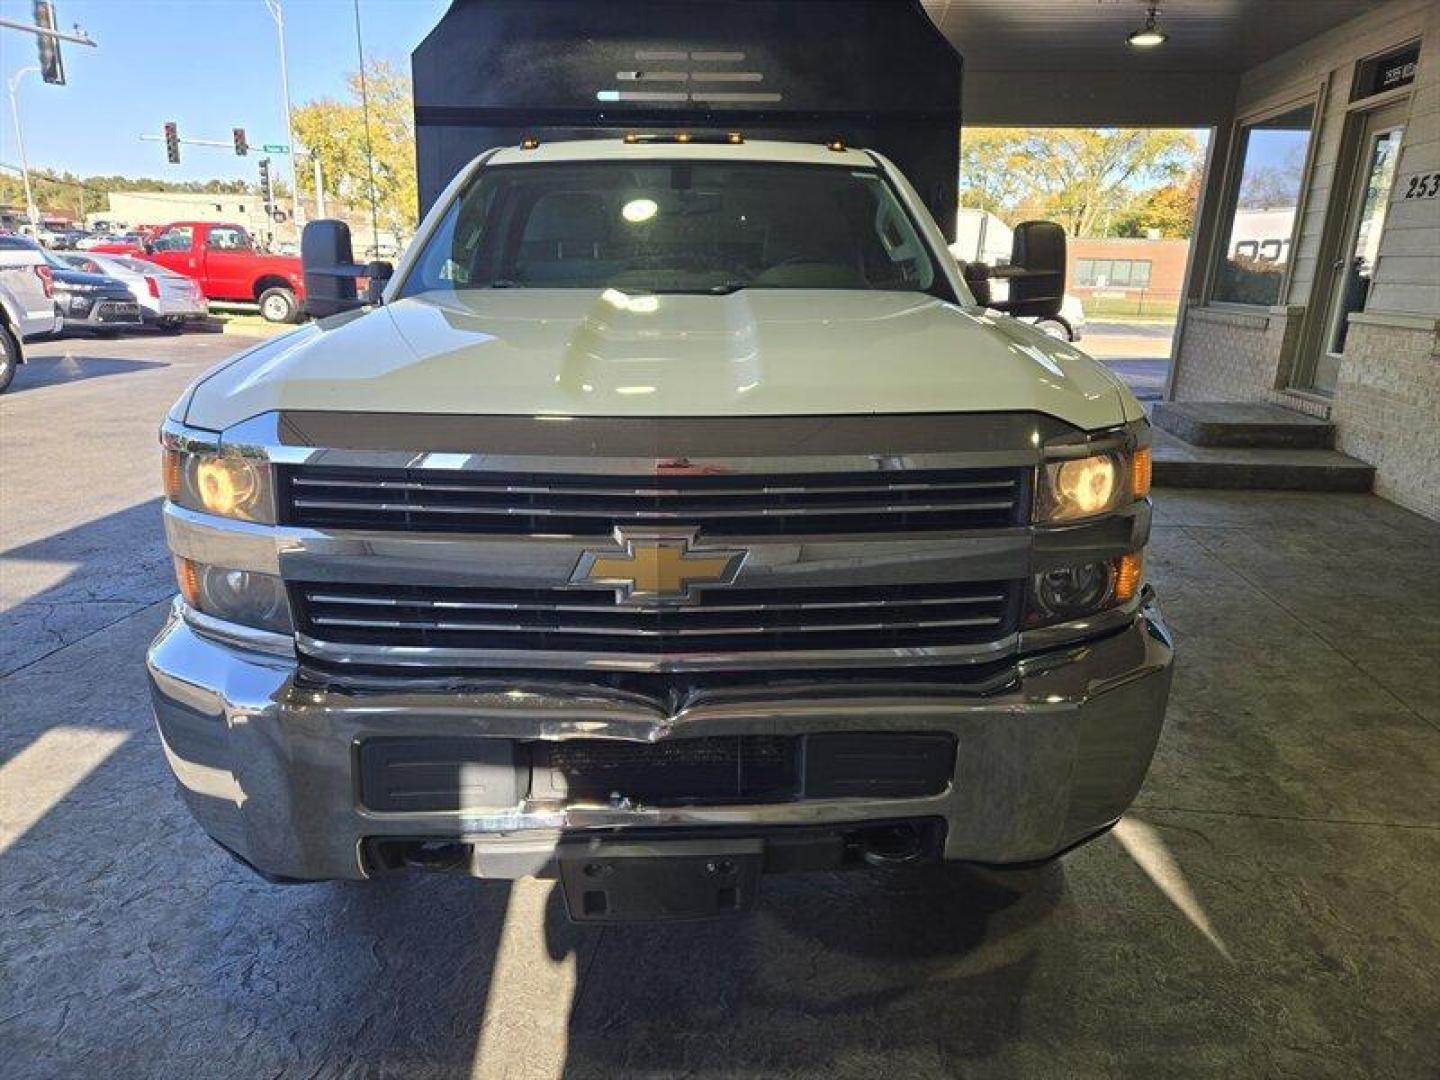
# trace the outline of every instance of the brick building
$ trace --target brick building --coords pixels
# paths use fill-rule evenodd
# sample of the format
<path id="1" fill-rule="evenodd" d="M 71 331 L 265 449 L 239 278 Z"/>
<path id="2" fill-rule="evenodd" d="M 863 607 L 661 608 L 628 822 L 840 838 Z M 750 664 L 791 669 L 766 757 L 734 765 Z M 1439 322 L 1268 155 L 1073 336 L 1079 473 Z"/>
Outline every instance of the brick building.
<path id="1" fill-rule="evenodd" d="M 1374 466 L 1377 493 L 1431 517 L 1440 518 L 1440 38 L 1440 4 L 1433 0 L 1249 0 L 1224 4 L 1179 0 L 1161 6 L 1168 38 L 1157 48 L 1116 52 L 1144 5 L 1138 2 L 921 0 L 966 57 L 964 120 L 970 126 L 1202 127 L 1211 133 L 1199 212 L 1180 308 L 1167 396 L 1181 401 L 1264 404 L 1331 420 L 1338 449 Z M 1080 266 L 1077 256 L 1072 283 L 1098 268 Z"/>
<path id="2" fill-rule="evenodd" d="M 1376 466 L 1376 492 L 1433 518 L 1440 518 L 1440 70 L 1440 4 L 1418 0 L 1392 0 L 1242 74 L 1231 125 L 1215 143 L 1199 231 L 1201 236 L 1187 289 L 1168 396 L 1178 400 L 1268 402 L 1334 421 L 1337 448 Z"/>
<path id="3" fill-rule="evenodd" d="M 1067 249 L 1067 289 L 1083 299 L 1091 297 L 1110 300 L 1135 300 L 1138 305 L 1145 297 L 1175 299 L 1182 294 L 1190 241 L 1186 239 L 1076 238 L 1070 240 Z"/>

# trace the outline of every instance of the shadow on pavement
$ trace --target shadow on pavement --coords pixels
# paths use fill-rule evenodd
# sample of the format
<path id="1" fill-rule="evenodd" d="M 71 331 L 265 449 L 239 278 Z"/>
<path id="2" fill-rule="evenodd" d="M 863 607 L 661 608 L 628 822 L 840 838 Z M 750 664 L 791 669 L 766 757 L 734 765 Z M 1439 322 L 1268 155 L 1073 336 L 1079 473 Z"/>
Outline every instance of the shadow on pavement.
<path id="1" fill-rule="evenodd" d="M 688 1069 L 727 1075 L 833 1075 L 866 1063 L 953 1063 L 993 1056 L 1018 1037 L 1024 991 L 1038 962 L 1039 938 L 1025 931 L 1049 920 L 1066 889 L 1058 864 L 1005 881 L 979 870 L 951 865 L 897 873 L 859 871 L 766 878 L 756 910 L 737 918 L 695 923 L 605 927 L 601 941 L 571 1015 L 565 1076 L 673 1075 Z M 547 928 L 565 917 L 559 885 L 552 890 Z"/>
<path id="2" fill-rule="evenodd" d="M 171 559 L 165 544 L 159 497 L 0 552 L 0 564 L 3 568 L 3 590 L 0 594 L 0 676 L 11 672 L 175 592 Z"/>
<path id="3" fill-rule="evenodd" d="M 18 369 L 11 385 L 6 394 L 10 396 L 32 389 L 130 373 L 139 370 L 170 366 L 165 362 L 140 360 L 125 358 L 69 354 L 61 356 L 36 356 L 32 354 Z"/>

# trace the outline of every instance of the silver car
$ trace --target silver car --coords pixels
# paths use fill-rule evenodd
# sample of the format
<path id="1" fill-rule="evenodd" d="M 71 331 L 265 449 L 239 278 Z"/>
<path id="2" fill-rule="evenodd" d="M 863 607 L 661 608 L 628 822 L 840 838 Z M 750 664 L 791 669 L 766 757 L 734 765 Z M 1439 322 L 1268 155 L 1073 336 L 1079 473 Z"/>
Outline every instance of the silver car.
<path id="1" fill-rule="evenodd" d="M 166 329 L 179 329 L 186 321 L 204 317 L 209 311 L 199 284 L 192 279 L 156 264 L 128 256 L 76 253 L 58 256 L 68 265 L 83 272 L 101 274 L 121 281 L 132 293 L 140 306 L 142 317 L 146 323 Z"/>
<path id="2" fill-rule="evenodd" d="M 54 300 L 53 275 L 44 253 L 38 244 L 29 238 L 12 235 L 0 235 L 0 283 L 4 288 L 6 322 L 24 339 L 58 332 L 61 327 L 61 319 Z"/>
<path id="3" fill-rule="evenodd" d="M 0 237 L 0 393 L 8 388 L 20 363 L 24 362 L 23 342 L 27 339 L 55 333 L 61 328 L 62 321 L 53 296 L 53 274 L 37 244 L 27 238 L 5 235 Z"/>

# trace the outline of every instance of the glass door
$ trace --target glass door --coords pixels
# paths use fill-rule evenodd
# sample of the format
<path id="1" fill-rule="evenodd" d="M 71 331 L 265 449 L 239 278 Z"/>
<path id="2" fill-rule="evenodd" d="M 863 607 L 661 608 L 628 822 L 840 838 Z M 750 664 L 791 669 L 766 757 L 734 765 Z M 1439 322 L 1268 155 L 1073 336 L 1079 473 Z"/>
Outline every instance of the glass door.
<path id="1" fill-rule="evenodd" d="M 1402 142 L 1404 105 L 1380 109 L 1366 116 L 1354 191 L 1339 254 L 1333 265 L 1319 351 L 1313 372 L 1311 389 L 1328 394 L 1334 392 L 1348 334 L 1350 315 L 1364 310 L 1370 291 Z"/>

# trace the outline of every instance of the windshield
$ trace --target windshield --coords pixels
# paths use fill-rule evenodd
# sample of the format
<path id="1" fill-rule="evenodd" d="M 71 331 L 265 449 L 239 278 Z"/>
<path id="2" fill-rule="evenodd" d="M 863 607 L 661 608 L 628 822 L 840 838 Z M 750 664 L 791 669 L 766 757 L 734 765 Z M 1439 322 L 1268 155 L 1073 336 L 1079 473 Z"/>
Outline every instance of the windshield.
<path id="1" fill-rule="evenodd" d="M 447 212 L 406 281 L 403 294 L 483 288 L 617 288 L 625 291 L 723 293 L 743 288 L 949 291 L 904 208 L 879 172 L 826 166 L 688 161 L 504 166 L 485 169 Z"/>

